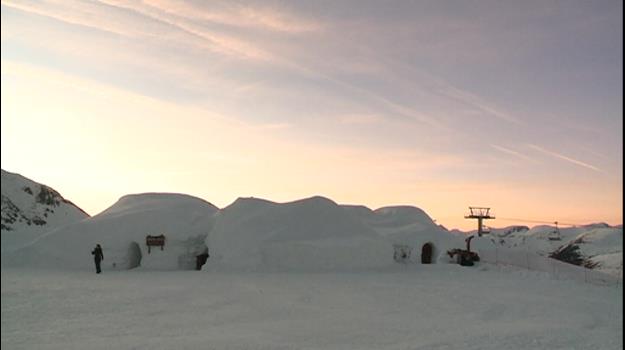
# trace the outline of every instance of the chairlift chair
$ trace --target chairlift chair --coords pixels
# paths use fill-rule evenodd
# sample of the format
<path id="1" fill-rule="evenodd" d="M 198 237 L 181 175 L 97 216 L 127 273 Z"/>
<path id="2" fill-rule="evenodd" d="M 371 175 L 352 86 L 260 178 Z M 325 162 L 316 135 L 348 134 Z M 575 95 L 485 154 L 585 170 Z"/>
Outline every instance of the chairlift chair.
<path id="1" fill-rule="evenodd" d="M 559 232 L 558 223 L 556 220 L 555 225 L 555 229 L 552 231 L 550 233 L 548 237 L 549 240 L 552 241 L 560 241 L 561 239 L 560 230 Z"/>

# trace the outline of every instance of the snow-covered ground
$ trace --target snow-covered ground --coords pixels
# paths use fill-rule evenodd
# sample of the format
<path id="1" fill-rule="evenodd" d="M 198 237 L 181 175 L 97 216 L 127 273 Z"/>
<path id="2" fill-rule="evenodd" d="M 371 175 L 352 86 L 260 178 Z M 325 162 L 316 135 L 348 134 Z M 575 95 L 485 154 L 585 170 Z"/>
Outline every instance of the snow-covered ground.
<path id="1" fill-rule="evenodd" d="M 465 268 L 452 264 L 415 265 L 398 264 L 384 270 L 356 273 L 224 273 L 200 271 L 153 271 L 142 268 L 126 271 L 110 271 L 100 275 L 87 271 L 59 271 L 17 268 L 2 268 L 1 328 L 3 349 L 511 349 L 623 349 L 622 286 L 605 287 L 565 280 L 553 280 L 543 274 L 511 269 L 504 271 L 492 265 L 481 264 L 473 268 Z"/>

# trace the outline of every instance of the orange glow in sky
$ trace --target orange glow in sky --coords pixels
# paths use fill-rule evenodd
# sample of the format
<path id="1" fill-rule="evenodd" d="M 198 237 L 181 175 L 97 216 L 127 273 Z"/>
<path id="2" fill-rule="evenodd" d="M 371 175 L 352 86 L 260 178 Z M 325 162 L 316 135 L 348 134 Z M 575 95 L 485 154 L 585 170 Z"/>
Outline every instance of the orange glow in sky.
<path id="1" fill-rule="evenodd" d="M 581 18 L 544 10 L 566 29 L 562 34 L 550 27 L 528 28 L 524 24 L 539 13 L 520 12 L 504 7 L 486 10 L 483 24 L 470 23 L 464 15 L 437 9 L 418 24 L 408 13 L 423 13 L 416 8 L 377 18 L 372 4 L 346 18 L 302 5 L 276 9 L 253 3 L 245 6 L 216 2 L 213 7 L 166 1 L 149 1 L 150 5 L 120 2 L 67 4 L 29 4 L 10 0 L 2 3 L 2 167 L 52 187 L 94 216 L 125 194 L 147 192 L 179 192 L 194 195 L 223 208 L 239 197 L 253 196 L 281 202 L 320 194 L 342 204 L 363 204 L 373 209 L 390 205 L 417 205 L 446 228 L 474 229 L 477 223 L 463 219 L 468 206 L 490 206 L 499 218 L 486 224 L 497 227 L 526 223 L 503 219 L 510 218 L 583 224 L 593 222 L 622 223 L 622 43 L 614 29 L 622 25 L 622 12 L 572 7 L 571 11 L 586 14 Z M 511 16 L 500 36 L 494 36 L 501 16 Z M 550 60 L 557 50 L 569 52 L 570 57 Z M 594 62 L 582 58 L 589 50 L 598 50 Z M 594 37 L 600 37 L 614 50 L 606 52 Z M 582 24 L 599 18 L 602 24 L 589 29 Z M 568 43 L 571 32 L 578 35 L 582 43 Z M 551 40 L 561 40 L 558 50 L 547 48 Z M 508 53 L 510 39 L 521 43 Z M 551 65 L 559 66 L 560 72 L 551 72 Z"/>

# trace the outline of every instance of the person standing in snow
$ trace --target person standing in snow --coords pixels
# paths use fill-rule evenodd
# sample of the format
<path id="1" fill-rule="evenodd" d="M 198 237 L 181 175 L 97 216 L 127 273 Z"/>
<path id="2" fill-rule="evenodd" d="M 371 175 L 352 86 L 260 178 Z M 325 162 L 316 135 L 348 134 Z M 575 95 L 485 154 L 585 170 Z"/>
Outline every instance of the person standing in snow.
<path id="1" fill-rule="evenodd" d="M 94 256 L 94 260 L 96 268 L 96 273 L 101 273 L 100 263 L 103 259 L 103 253 L 100 244 L 97 244 L 93 251 L 91 252 Z"/>

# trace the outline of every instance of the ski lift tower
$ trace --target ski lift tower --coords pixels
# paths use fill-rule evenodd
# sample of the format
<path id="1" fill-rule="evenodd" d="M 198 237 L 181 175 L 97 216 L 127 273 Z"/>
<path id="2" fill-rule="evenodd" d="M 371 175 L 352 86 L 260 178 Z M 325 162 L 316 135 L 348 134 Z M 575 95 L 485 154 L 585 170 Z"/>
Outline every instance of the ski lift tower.
<path id="1" fill-rule="evenodd" d="M 490 208 L 484 207 L 469 207 L 469 215 L 465 215 L 465 219 L 478 219 L 478 236 L 482 236 L 484 234 L 489 233 L 489 231 L 484 229 L 483 220 L 488 219 L 495 219 L 495 217 L 490 215 Z"/>

